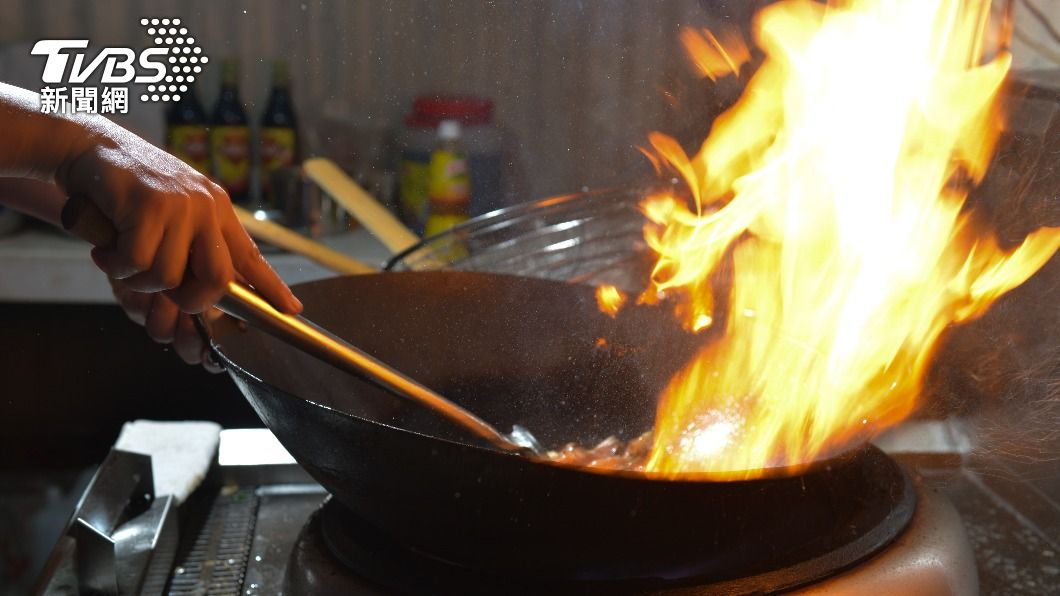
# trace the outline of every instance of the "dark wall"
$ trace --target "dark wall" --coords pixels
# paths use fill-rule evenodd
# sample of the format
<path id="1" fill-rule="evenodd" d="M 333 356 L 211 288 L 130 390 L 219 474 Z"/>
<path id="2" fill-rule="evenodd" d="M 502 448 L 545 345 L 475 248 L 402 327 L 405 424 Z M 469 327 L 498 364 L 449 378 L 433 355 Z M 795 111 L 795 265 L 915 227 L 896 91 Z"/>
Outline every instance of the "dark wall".
<path id="1" fill-rule="evenodd" d="M 260 422 L 226 374 L 212 375 L 200 367 L 186 366 L 169 347 L 154 343 L 140 327 L 129 321 L 117 306 L 0 304 L 0 467 L 68 467 L 100 461 L 117 436 L 123 422 L 139 418 L 166 420 L 188 419 L 213 420 L 229 427 L 260 426 Z"/>

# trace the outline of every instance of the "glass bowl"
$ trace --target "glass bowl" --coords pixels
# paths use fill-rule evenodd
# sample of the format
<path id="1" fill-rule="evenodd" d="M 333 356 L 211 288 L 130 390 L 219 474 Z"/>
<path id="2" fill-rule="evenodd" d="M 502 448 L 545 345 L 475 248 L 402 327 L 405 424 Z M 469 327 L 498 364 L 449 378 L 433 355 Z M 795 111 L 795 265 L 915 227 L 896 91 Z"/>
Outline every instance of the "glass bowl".
<path id="1" fill-rule="evenodd" d="M 393 271 L 448 269 L 510 274 L 593 285 L 611 284 L 631 294 L 640 293 L 646 286 L 656 258 L 642 237 L 646 220 L 638 205 L 649 194 L 665 189 L 659 186 L 596 190 L 551 197 L 494 211 L 467 221 L 444 233 L 426 239 L 391 259 L 386 268 Z"/>

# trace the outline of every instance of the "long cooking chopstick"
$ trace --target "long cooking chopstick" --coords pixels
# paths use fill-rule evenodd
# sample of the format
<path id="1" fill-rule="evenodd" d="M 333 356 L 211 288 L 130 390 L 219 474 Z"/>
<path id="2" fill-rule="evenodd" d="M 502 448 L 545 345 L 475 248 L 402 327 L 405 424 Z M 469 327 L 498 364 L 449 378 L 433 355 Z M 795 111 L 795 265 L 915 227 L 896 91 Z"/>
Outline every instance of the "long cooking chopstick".
<path id="1" fill-rule="evenodd" d="M 250 211 L 238 206 L 234 206 L 238 219 L 251 236 L 288 251 L 305 257 L 339 274 L 360 274 L 377 272 L 378 269 L 343 254 L 274 222 L 258 219 Z"/>

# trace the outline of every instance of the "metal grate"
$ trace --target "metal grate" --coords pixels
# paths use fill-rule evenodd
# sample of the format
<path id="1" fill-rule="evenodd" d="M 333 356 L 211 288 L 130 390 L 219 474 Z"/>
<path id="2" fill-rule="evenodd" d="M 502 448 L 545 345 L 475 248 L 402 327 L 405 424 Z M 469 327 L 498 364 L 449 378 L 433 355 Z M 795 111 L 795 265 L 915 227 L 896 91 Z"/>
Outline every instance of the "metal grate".
<path id="1" fill-rule="evenodd" d="M 189 553 L 175 567 L 171 576 L 168 594 L 172 596 L 236 596 L 241 593 L 249 556 L 259 501 L 253 488 L 245 488 L 227 494 L 223 491 L 219 494 L 212 507 L 205 523 Z"/>

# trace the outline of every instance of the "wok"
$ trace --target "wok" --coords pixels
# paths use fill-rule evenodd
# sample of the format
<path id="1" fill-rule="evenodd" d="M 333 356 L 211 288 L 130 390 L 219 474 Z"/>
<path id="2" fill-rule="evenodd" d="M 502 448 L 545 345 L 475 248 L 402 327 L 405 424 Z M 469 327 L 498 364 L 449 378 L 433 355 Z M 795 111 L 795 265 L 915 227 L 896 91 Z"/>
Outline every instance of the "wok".
<path id="1" fill-rule="evenodd" d="M 214 350 L 257 413 L 301 465 L 366 528 L 440 565 L 488 576 L 522 578 L 523 582 L 631 582 L 644 587 L 684 581 L 732 582 L 738 591 L 778 588 L 819 577 L 867 556 L 893 538 L 910 518 L 913 498 L 906 475 L 889 459 L 870 446 L 815 466 L 797 476 L 730 482 L 660 479 L 632 473 L 611 473 L 567 467 L 493 450 L 440 419 L 359 379 L 340 372 L 264 334 L 224 319 L 211 330 Z M 435 271 L 395 272 L 328 279 L 294 286 L 308 317 L 463 406 L 502 430 L 521 423 L 549 449 L 571 440 L 588 446 L 614 433 L 629 440 L 652 426 L 658 392 L 703 340 L 680 331 L 667 309 L 628 305 L 614 320 L 598 311 L 591 286 L 490 273 Z"/>

